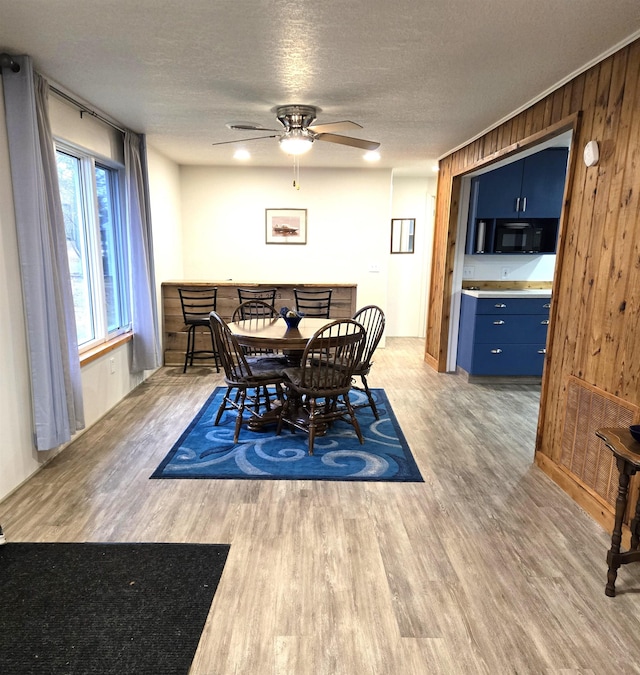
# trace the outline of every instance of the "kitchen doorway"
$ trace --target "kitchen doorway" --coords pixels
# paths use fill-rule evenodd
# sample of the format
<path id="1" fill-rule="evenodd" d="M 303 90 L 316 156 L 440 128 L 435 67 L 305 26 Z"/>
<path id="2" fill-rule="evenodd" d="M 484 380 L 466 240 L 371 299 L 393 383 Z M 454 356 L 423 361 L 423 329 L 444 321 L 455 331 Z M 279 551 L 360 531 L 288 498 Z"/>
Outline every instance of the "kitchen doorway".
<path id="1" fill-rule="evenodd" d="M 452 280 L 450 314 L 446 368 L 446 372 L 456 372 L 457 368 L 459 325 L 463 281 L 474 281 L 476 276 L 478 281 L 490 281 L 492 276 L 496 276 L 495 281 L 524 281 L 520 277 L 531 273 L 531 268 L 536 266 L 527 265 L 528 271 L 523 269 L 521 274 L 513 274 L 514 265 L 511 260 L 514 256 L 469 256 L 465 254 L 465 247 L 471 198 L 471 187 L 473 178 L 517 161 L 551 147 L 566 147 L 571 151 L 574 129 L 553 135 L 543 141 L 531 145 L 522 151 L 495 162 L 488 162 L 460 177 L 460 185 L 459 206 Z M 553 280 L 558 262 L 558 249 L 551 262 L 549 254 L 533 257 L 541 258 L 537 276 L 548 276 Z M 567 162 L 567 172 L 565 176 L 565 195 L 571 162 L 571 155 Z M 559 223 L 562 231 L 562 216 Z M 511 274 L 504 271 L 508 269 Z"/>

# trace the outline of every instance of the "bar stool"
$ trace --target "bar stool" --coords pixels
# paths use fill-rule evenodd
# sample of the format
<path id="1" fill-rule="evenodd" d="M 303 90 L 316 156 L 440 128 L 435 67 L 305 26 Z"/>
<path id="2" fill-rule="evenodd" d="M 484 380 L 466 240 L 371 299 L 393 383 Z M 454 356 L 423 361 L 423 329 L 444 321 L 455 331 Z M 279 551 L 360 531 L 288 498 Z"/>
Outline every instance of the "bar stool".
<path id="1" fill-rule="evenodd" d="M 333 289 L 301 289 L 295 288 L 293 289 L 296 306 L 296 310 L 308 317 L 329 318 L 332 292 Z"/>
<path id="2" fill-rule="evenodd" d="M 216 311 L 217 297 L 217 287 L 209 287 L 205 288 L 178 288 L 182 309 L 184 324 L 188 327 L 187 336 L 187 345 L 183 373 L 185 373 L 188 365 L 193 366 L 194 359 L 214 359 L 216 372 L 220 372 L 219 362 L 219 356 L 209 318 L 211 312 Z M 210 336 L 212 345 L 211 350 L 196 349 L 196 331 L 197 327 L 205 327 Z"/>
<path id="3" fill-rule="evenodd" d="M 277 290 L 276 288 L 253 289 L 241 288 L 237 288 L 237 291 L 240 304 L 251 301 L 261 301 L 274 308 Z M 263 312 L 267 316 L 270 312 Z"/>

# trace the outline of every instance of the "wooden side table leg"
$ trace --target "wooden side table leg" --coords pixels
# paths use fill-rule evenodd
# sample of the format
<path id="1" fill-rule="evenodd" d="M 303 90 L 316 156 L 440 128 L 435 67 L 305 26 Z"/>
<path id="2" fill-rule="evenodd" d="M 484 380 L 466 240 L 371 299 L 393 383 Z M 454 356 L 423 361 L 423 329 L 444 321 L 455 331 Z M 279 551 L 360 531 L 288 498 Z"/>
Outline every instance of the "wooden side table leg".
<path id="1" fill-rule="evenodd" d="M 611 543 L 611 547 L 607 554 L 608 571 L 607 574 L 607 583 L 605 589 L 605 594 L 610 597 L 615 597 L 615 583 L 617 576 L 617 570 L 621 566 L 618 558 L 620 551 L 620 546 L 622 538 L 622 523 L 627 503 L 629 482 L 630 478 L 626 470 L 626 462 L 621 458 L 617 458 L 617 466 L 619 473 L 619 480 L 618 493 L 616 501 L 615 520 Z"/>
<path id="2" fill-rule="evenodd" d="M 640 542 L 639 536 L 640 522 L 640 498 L 636 503 L 635 515 L 630 524 L 631 537 L 631 541 L 630 550 L 634 551 L 638 549 Z"/>

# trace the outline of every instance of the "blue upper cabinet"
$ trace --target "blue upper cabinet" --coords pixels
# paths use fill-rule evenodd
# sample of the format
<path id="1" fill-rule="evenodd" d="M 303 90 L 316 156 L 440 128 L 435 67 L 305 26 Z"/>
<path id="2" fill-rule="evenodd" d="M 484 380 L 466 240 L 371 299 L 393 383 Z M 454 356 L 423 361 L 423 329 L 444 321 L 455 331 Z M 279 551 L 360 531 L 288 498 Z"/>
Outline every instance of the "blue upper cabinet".
<path id="1" fill-rule="evenodd" d="M 568 150 L 563 148 L 542 151 L 524 159 L 520 209 L 520 218 L 560 218 L 561 212 L 567 166 Z"/>
<path id="2" fill-rule="evenodd" d="M 477 195 L 476 218 L 482 219 L 505 218 L 517 219 L 518 215 L 518 199 L 521 193 L 524 159 L 513 163 L 494 170 L 475 178 L 474 181 L 477 185 Z"/>
<path id="3" fill-rule="evenodd" d="M 532 155 L 482 175 L 474 179 L 477 184 L 477 199 L 475 211 L 475 219 L 506 219 L 560 218 L 568 154 L 568 150 L 564 148 L 552 148 Z"/>

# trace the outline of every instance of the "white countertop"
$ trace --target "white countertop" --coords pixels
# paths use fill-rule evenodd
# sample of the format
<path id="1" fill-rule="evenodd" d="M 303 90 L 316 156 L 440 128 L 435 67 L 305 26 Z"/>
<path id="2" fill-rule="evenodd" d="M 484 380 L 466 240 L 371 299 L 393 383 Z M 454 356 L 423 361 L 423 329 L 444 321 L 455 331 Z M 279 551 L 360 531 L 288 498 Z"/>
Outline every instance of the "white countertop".
<path id="1" fill-rule="evenodd" d="M 492 289 L 476 290 L 463 289 L 462 293 L 478 298 L 551 298 L 551 289 L 531 289 L 509 290 Z"/>

